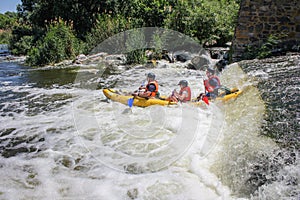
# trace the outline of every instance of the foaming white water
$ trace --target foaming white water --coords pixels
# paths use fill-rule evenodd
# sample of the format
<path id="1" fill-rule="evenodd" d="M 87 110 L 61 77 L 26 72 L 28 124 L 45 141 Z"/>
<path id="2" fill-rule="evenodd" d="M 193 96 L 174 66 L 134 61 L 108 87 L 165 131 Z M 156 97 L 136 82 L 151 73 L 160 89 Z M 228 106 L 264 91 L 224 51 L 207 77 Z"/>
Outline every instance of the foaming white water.
<path id="1" fill-rule="evenodd" d="M 247 197 L 246 184 L 247 174 L 259 153 L 270 154 L 278 148 L 271 140 L 261 137 L 258 133 L 264 110 L 264 106 L 256 89 L 248 86 L 252 84 L 236 65 L 225 71 L 222 80 L 226 86 L 233 87 L 238 85 L 246 86 L 244 94 L 234 101 L 224 106 L 212 104 L 206 109 L 197 108 L 187 105 L 172 107 L 161 107 L 157 106 L 145 108 L 133 107 L 130 113 L 122 113 L 128 107 L 119 103 L 102 101 L 105 97 L 100 90 L 68 89 L 61 88 L 43 89 L 16 86 L 9 88 L 15 92 L 24 92 L 29 93 L 20 99 L 18 103 L 24 106 L 19 113 L 5 116 L 1 119 L 6 128 L 16 128 L 13 132 L 5 137 L 11 140 L 17 136 L 36 136 L 38 141 L 34 142 L 23 142 L 19 144 L 28 148 L 33 145 L 37 148 L 37 152 L 23 153 L 7 158 L 0 159 L 0 172 L 2 179 L 0 186 L 1 198 L 6 199 L 147 199 L 223 199 L 241 199 Z M 177 83 L 182 79 L 187 79 L 193 91 L 193 97 L 203 90 L 202 79 L 205 73 L 179 68 L 166 66 L 152 69 L 161 85 L 161 94 L 168 94 L 177 87 Z M 63 94 L 72 96 L 72 102 L 64 99 L 50 102 L 54 104 L 63 101 L 63 105 L 48 111 L 42 110 L 32 115 L 28 115 L 25 111 L 30 107 L 25 101 L 30 100 L 39 101 L 46 95 L 52 95 Z M 117 83 L 116 87 L 129 91 L 135 90 L 143 80 L 144 74 L 150 70 L 139 69 L 121 74 L 122 79 Z M 261 195 L 272 193 L 271 185 L 260 189 Z"/>
<path id="2" fill-rule="evenodd" d="M 118 175 L 117 182 L 122 184 L 127 195 L 132 197 L 136 196 L 137 199 L 197 199 L 201 198 L 206 199 L 221 199 L 225 198 L 230 199 L 228 188 L 222 185 L 218 179 L 207 168 L 197 169 L 196 163 L 202 163 L 202 155 L 206 153 L 206 149 L 202 152 L 201 148 L 205 142 L 211 119 L 211 110 L 198 113 L 202 123 L 197 128 L 198 131 L 193 139 L 192 143 L 180 158 L 174 163 L 169 163 L 164 169 L 160 169 L 153 165 L 148 166 L 126 165 L 127 173 L 122 173 L 117 167 L 119 159 L 126 163 L 132 161 L 130 157 L 125 155 L 138 156 L 143 156 L 141 160 L 135 160 L 138 165 L 144 160 L 149 165 L 153 160 L 149 158 L 154 151 L 155 158 L 160 158 L 159 147 L 176 135 L 178 129 L 182 122 L 176 124 L 176 118 L 180 118 L 181 112 L 181 108 L 165 108 L 166 116 L 172 117 L 164 120 L 171 120 L 173 123 L 167 121 L 161 124 L 160 127 L 155 127 L 155 121 L 151 130 L 158 133 L 147 132 L 147 126 L 145 126 L 145 134 L 141 141 L 141 135 L 136 135 L 140 133 L 134 131 L 135 128 L 140 129 L 140 127 L 135 125 L 129 120 L 127 121 L 132 129 L 130 129 L 123 124 L 113 120 L 116 115 L 122 115 L 119 109 L 125 109 L 123 105 L 114 107 L 114 102 L 113 105 L 108 105 L 112 111 L 118 113 L 112 113 L 112 116 L 108 116 L 109 120 L 102 118 L 100 123 L 106 124 L 106 126 L 100 125 L 104 129 L 103 134 L 97 134 L 89 135 L 89 141 L 84 140 L 83 143 L 87 143 L 87 147 L 92 155 L 99 161 L 112 169 L 112 173 L 121 172 Z M 133 121 L 138 121 L 138 118 L 143 117 L 150 109 L 133 108 Z M 168 149 L 161 149 L 166 156 L 171 153 Z M 123 134 L 125 128 L 130 134 Z M 103 144 L 106 148 L 100 148 Z M 177 143 L 184 144 L 184 141 Z M 141 147 L 139 142 L 143 142 Z M 119 200 L 123 197 L 119 195 Z M 206 116 L 205 119 L 200 117 Z M 85 133 L 82 129 L 80 132 Z M 103 150 L 107 157 L 103 154 Z"/>
<path id="3" fill-rule="evenodd" d="M 210 169 L 221 178 L 223 184 L 230 186 L 232 193 L 236 196 L 246 196 L 250 195 L 249 199 L 297 199 L 299 196 L 299 185 L 294 180 L 299 178 L 299 170 L 294 170 L 299 167 L 299 162 L 290 165 L 288 160 L 297 160 L 297 151 L 295 151 L 295 159 L 278 146 L 272 139 L 262 136 L 260 133 L 265 113 L 265 105 L 260 96 L 260 92 L 252 85 L 256 83 L 242 72 L 238 65 L 234 64 L 222 75 L 222 81 L 227 85 L 236 84 L 243 85 L 244 94 L 233 102 L 225 105 L 226 121 L 227 124 L 224 129 L 224 137 L 218 146 L 217 153 L 214 158 L 214 163 Z M 234 79 L 230 79 L 234 73 L 239 75 Z"/>

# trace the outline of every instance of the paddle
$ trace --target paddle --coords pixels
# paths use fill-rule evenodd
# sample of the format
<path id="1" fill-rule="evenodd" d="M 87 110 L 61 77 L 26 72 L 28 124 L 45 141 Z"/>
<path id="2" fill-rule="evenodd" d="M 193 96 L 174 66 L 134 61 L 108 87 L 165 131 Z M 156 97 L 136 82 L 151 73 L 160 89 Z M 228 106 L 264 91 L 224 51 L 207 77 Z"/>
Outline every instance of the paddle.
<path id="1" fill-rule="evenodd" d="M 127 100 L 127 104 L 129 107 L 130 109 L 133 105 L 133 101 L 134 103 L 135 96 L 133 96 L 133 97 Z M 145 87 L 146 81 L 143 81 L 140 87 L 138 90 L 134 91 L 135 92 L 140 92 L 141 89 L 140 88 L 141 88 Z"/>
<path id="2" fill-rule="evenodd" d="M 209 101 L 207 96 L 205 94 L 206 89 L 205 86 L 205 82 L 203 79 L 204 89 L 204 93 L 201 99 L 203 100 L 201 101 L 203 101 L 208 105 L 209 105 Z"/>
<path id="3" fill-rule="evenodd" d="M 207 96 L 204 95 L 202 98 L 202 102 L 203 101 L 208 105 L 209 105 L 209 101 Z"/>
<path id="4" fill-rule="evenodd" d="M 127 106 L 128 104 L 129 108 L 127 108 L 121 113 L 125 114 L 128 113 L 132 113 L 132 108 L 135 96 L 133 96 L 133 97 L 128 99 L 127 102 Z"/>
<path id="5" fill-rule="evenodd" d="M 205 94 L 206 89 L 205 86 L 205 82 L 203 79 L 204 87 L 204 93 L 200 93 L 200 94 L 197 98 L 198 102 L 200 99 L 206 104 L 209 105 L 209 100 L 207 96 Z"/>
<path id="6" fill-rule="evenodd" d="M 132 97 L 134 98 L 129 98 L 127 102 L 127 104 L 129 107 L 130 109 L 133 105 L 133 104 L 135 96 Z"/>
<path id="7" fill-rule="evenodd" d="M 200 101 L 200 98 L 205 104 L 209 105 L 209 100 L 207 96 L 203 93 L 201 93 L 197 98 L 198 101 Z"/>

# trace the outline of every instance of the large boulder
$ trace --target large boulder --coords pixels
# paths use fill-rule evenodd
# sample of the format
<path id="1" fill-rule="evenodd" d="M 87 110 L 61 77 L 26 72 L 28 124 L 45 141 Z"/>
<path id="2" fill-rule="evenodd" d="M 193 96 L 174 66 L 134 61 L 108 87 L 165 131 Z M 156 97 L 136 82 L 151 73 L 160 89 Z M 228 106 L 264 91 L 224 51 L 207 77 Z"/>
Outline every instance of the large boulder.
<path id="1" fill-rule="evenodd" d="M 190 52 L 182 51 L 177 51 L 175 52 L 174 52 L 173 56 L 176 61 L 185 62 L 192 59 L 192 54 Z"/>
<path id="2" fill-rule="evenodd" d="M 211 66 L 211 60 L 209 56 L 203 54 L 203 55 L 193 57 L 191 61 L 192 64 L 196 70 L 206 70 L 207 67 Z"/>

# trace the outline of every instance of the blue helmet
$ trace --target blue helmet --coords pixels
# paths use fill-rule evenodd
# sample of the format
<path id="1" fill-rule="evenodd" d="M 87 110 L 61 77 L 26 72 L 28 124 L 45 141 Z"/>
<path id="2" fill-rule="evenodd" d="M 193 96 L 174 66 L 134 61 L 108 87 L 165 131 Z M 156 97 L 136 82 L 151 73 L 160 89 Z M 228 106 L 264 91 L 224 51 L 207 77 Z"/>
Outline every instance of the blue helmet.
<path id="1" fill-rule="evenodd" d="M 147 77 L 153 79 L 154 81 L 155 77 L 155 74 L 151 72 L 147 74 Z"/>
<path id="2" fill-rule="evenodd" d="M 181 86 L 187 87 L 188 86 L 188 82 L 185 80 L 181 80 L 178 84 L 179 85 L 183 85 Z"/>

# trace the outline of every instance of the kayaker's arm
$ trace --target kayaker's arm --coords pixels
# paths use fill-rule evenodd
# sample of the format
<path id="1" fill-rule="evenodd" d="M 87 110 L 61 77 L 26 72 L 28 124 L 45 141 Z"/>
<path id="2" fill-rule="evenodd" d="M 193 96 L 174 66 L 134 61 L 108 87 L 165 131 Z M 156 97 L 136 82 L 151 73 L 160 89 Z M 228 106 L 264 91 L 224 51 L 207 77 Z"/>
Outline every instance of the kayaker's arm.
<path id="1" fill-rule="evenodd" d="M 142 92 L 138 92 L 138 96 L 145 98 L 151 97 L 152 93 L 156 91 L 156 86 L 155 85 L 150 83 L 148 86 L 148 89 L 147 90 Z"/>
<path id="2" fill-rule="evenodd" d="M 174 96 L 178 99 L 176 100 L 182 101 L 186 98 L 188 94 L 185 92 L 182 93 L 182 95 L 178 95 L 180 94 L 175 90 L 174 92 Z"/>
<path id="3" fill-rule="evenodd" d="M 141 85 L 138 89 L 137 91 L 142 91 L 146 89 L 147 88 L 143 85 Z"/>
<path id="4" fill-rule="evenodd" d="M 145 92 L 137 93 L 137 96 L 145 98 L 148 97 L 150 97 L 152 92 L 151 91 L 147 91 Z"/>

